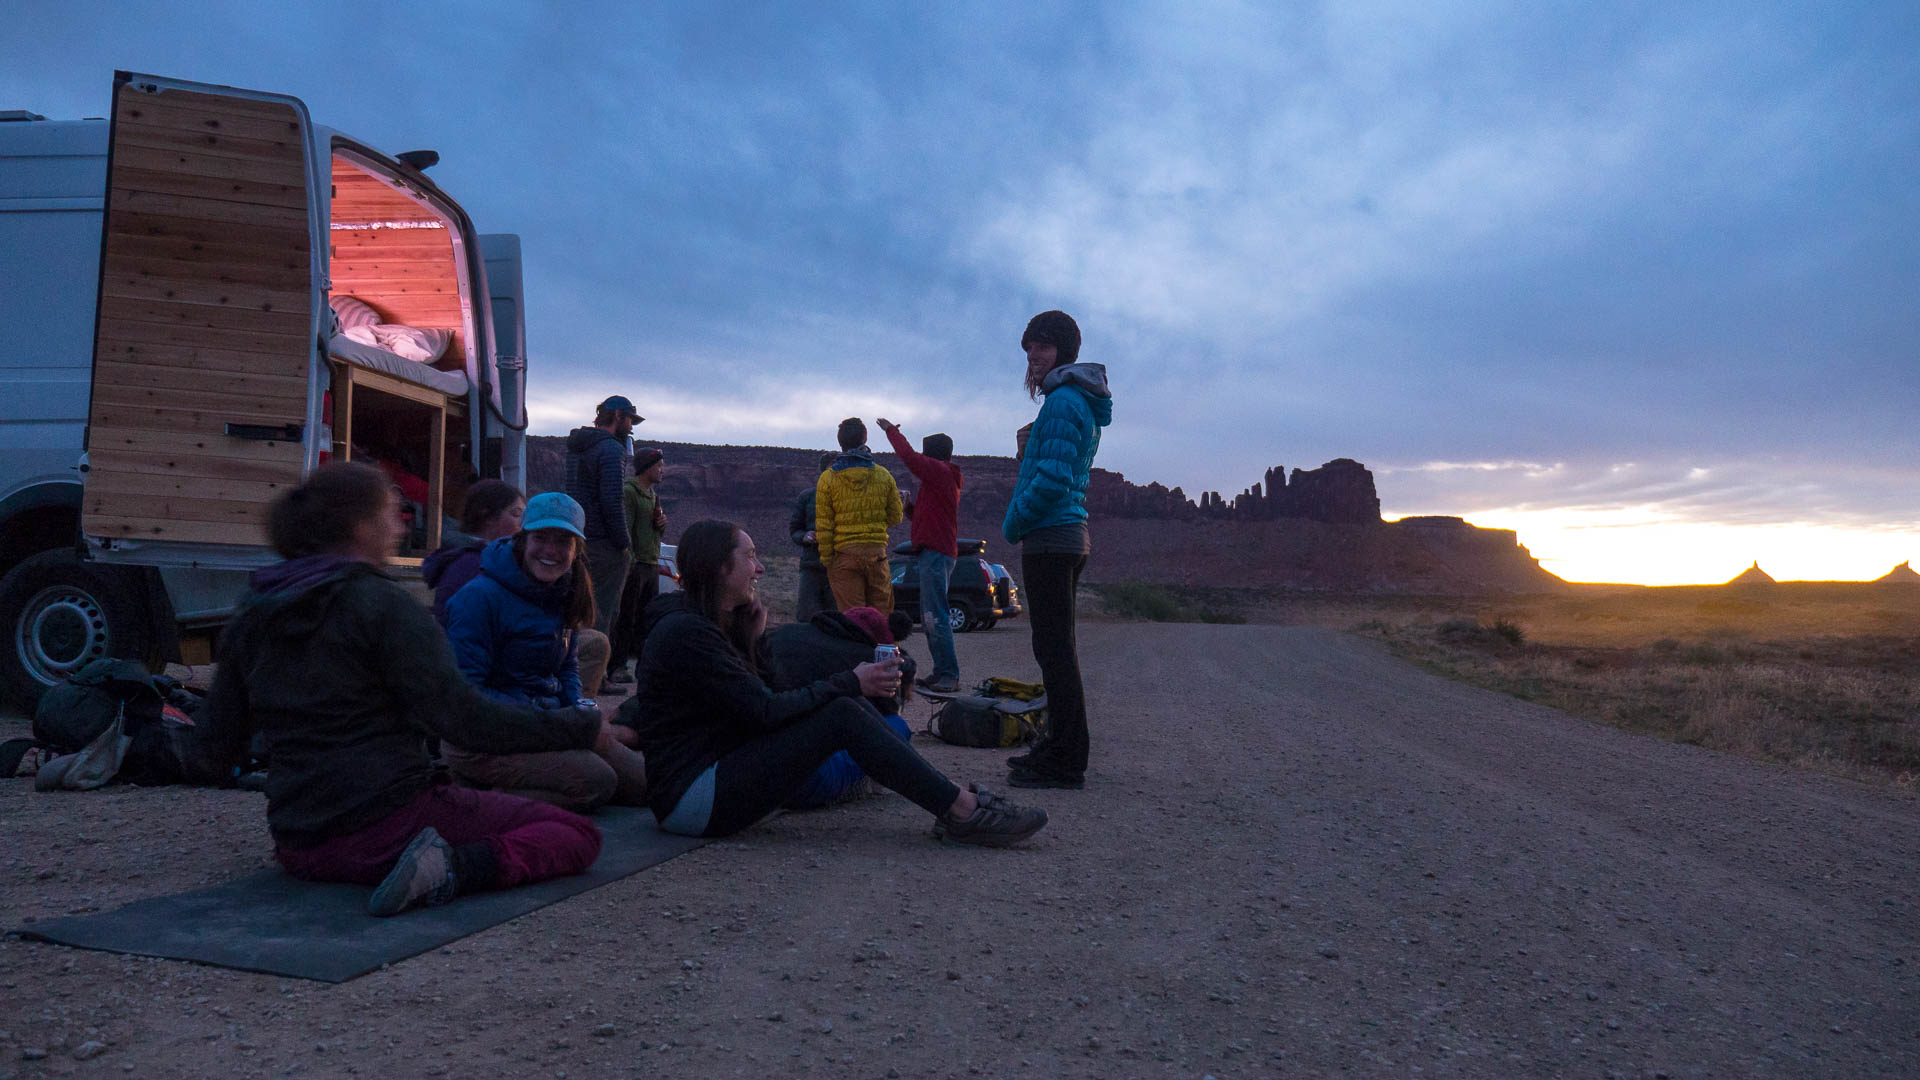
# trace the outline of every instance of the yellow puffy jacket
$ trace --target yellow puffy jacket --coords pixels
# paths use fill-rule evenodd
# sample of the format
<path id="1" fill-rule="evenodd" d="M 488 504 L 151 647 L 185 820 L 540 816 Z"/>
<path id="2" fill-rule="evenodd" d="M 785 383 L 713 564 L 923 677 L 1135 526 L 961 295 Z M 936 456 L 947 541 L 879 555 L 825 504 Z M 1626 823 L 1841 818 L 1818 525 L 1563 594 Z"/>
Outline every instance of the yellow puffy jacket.
<path id="1" fill-rule="evenodd" d="M 871 456 L 859 451 L 842 453 L 829 470 L 821 474 L 816 486 L 815 529 L 822 563 L 828 562 L 837 548 L 867 544 L 886 545 L 888 529 L 902 520 L 902 505 L 896 482 L 889 471 L 873 464 Z"/>

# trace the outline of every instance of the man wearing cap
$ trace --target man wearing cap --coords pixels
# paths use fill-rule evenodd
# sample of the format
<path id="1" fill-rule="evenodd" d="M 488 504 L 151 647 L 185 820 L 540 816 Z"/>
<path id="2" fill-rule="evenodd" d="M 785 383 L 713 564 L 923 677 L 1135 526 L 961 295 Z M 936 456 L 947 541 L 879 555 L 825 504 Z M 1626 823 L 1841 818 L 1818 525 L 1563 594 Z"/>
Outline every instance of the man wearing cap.
<path id="1" fill-rule="evenodd" d="M 957 560 L 957 517 L 962 477 L 959 468 L 951 463 L 953 439 L 941 432 L 923 438 L 923 452 L 915 452 L 898 427 L 882 417 L 877 422 L 900 457 L 920 485 L 905 513 L 912 519 L 910 538 L 915 554 L 923 626 L 934 670 L 920 684 L 935 692 L 951 692 L 959 690 L 959 667 L 947 611 L 947 595 L 951 575 Z"/>
<path id="2" fill-rule="evenodd" d="M 816 529 L 816 510 L 817 488 L 811 483 L 797 497 L 790 515 L 789 527 L 791 540 L 800 550 L 798 593 L 795 622 L 805 622 L 820 612 L 837 610 L 829 584 L 826 570 L 819 553 Z M 830 468 L 836 455 L 824 452 L 819 458 L 817 474 L 825 474 Z"/>
<path id="3" fill-rule="evenodd" d="M 634 475 L 625 480 L 622 497 L 623 518 L 630 540 L 630 564 L 611 643 L 611 657 L 607 683 L 618 685 L 631 684 L 632 678 L 626 671 L 627 662 L 638 658 L 643 638 L 641 619 L 647 605 L 659 592 L 660 552 L 667 520 L 655 489 L 665 470 L 663 451 L 649 447 L 634 454 Z"/>
<path id="4" fill-rule="evenodd" d="M 596 614 L 595 630 L 608 635 L 616 617 L 629 566 L 629 538 L 622 510 L 622 488 L 626 443 L 635 425 L 642 420 L 630 399 L 615 394 L 599 404 L 593 426 L 576 428 L 568 435 L 564 489 L 584 510 L 588 569 L 592 580 Z"/>

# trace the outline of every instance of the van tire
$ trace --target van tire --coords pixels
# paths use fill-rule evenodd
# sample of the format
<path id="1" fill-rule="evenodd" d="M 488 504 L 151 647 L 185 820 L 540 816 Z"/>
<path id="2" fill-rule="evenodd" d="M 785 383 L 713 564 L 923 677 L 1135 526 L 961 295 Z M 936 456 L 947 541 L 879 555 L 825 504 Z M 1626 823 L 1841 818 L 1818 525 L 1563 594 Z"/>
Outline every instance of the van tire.
<path id="1" fill-rule="evenodd" d="M 72 550 L 45 551 L 24 560 L 0 581 L 0 627 L 6 635 L 0 642 L 0 693 L 8 704 L 31 715 L 46 690 L 86 663 L 103 656 L 145 660 L 152 640 L 138 571 L 84 562 Z"/>
<path id="2" fill-rule="evenodd" d="M 948 621 L 950 630 L 955 633 L 971 632 L 978 624 L 978 616 L 974 607 L 969 601 L 961 598 L 949 597 Z"/>

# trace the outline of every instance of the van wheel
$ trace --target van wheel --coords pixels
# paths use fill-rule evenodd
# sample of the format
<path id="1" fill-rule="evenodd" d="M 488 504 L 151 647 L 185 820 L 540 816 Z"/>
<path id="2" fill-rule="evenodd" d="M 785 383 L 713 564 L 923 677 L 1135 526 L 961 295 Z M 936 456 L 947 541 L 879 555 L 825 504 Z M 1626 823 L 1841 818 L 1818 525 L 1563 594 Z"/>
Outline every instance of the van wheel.
<path id="1" fill-rule="evenodd" d="M 6 639 L 0 650 L 0 691 L 11 705 L 31 715 L 43 693 L 86 663 L 104 657 L 144 659 L 151 639 L 135 574 L 125 569 L 82 562 L 73 551 L 56 550 L 39 553 L 17 565 L 0 583 L 0 627 L 5 627 Z"/>

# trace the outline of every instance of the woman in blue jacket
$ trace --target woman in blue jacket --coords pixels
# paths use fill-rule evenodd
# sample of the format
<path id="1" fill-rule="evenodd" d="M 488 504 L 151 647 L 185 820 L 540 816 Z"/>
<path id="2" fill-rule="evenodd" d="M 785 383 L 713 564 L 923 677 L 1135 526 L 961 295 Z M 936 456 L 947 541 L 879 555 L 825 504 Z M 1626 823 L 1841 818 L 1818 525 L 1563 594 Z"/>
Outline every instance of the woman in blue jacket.
<path id="1" fill-rule="evenodd" d="M 489 542 L 481 552 L 479 573 L 446 603 L 446 630 L 459 668 L 483 693 L 500 700 L 546 707 L 599 707 L 581 691 L 577 637 L 594 623 L 593 593 L 584 558 L 583 509 L 564 493 L 545 493 L 528 500 L 521 531 Z M 614 744 L 602 750 L 502 755 L 476 753 L 460 748 L 456 732 L 442 746 L 456 780 L 469 786 L 502 790 L 584 813 L 604 804 L 645 805 L 645 775 L 641 757 L 626 745 Z"/>
<path id="2" fill-rule="evenodd" d="M 1085 498 L 1102 428 L 1111 423 L 1111 400 L 1104 365 L 1077 362 L 1081 335 L 1072 317 L 1054 309 L 1033 317 L 1020 342 L 1028 358 L 1026 384 L 1031 397 L 1045 397 L 1037 419 L 1022 432 L 1018 480 L 1002 528 L 1006 541 L 1022 545 L 1021 563 L 1035 658 L 1047 691 L 1047 735 L 1031 752 L 1010 759 L 1009 785 L 1020 787 L 1082 788 L 1089 750 L 1087 718 L 1076 647 L 1074 606 L 1078 582 L 1090 550 Z"/>

